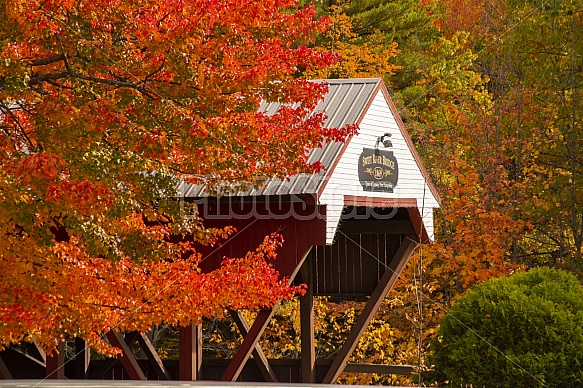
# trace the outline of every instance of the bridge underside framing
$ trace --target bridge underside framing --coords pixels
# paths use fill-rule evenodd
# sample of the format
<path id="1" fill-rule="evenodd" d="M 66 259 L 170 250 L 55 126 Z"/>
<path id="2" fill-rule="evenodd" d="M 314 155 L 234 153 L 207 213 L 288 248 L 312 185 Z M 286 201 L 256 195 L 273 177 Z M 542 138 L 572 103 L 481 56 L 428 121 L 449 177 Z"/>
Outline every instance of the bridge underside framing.
<path id="1" fill-rule="evenodd" d="M 292 282 L 307 284 L 307 292 L 299 298 L 301 322 L 301 359 L 268 360 L 258 342 L 274 314 L 274 309 L 260 311 L 251 326 L 239 311 L 228 312 L 244 338 L 232 360 L 203 360 L 202 353 L 202 325 L 192 325 L 179 328 L 179 359 L 162 361 L 146 334 L 135 332 L 121 334 L 113 332 L 106 333 L 109 342 L 122 350 L 122 355 L 116 359 L 90 360 L 90 353 L 83 340 L 76 339 L 75 359 L 65 364 L 63 348 L 58 355 L 47 355 L 33 343 L 18 348 L 11 347 L 0 353 L 0 379 L 24 378 L 81 379 L 186 380 L 254 381 L 333 384 L 345 372 L 409 375 L 414 371 L 412 366 L 360 364 L 350 364 L 348 360 L 378 309 L 420 241 L 413 224 L 410 210 L 400 208 L 395 217 L 381 222 L 377 219 L 359 220 L 347 220 L 341 223 L 334 245 L 325 246 L 322 219 L 263 221 L 257 222 L 238 238 L 246 244 L 231 244 L 238 249 L 248 250 L 271 229 L 283 231 L 285 241 L 289 244 L 276 262 L 276 268 Z M 325 296 L 368 297 L 366 304 L 334 359 L 316 359 L 314 337 L 314 297 Z M 129 348 L 136 342 L 148 359 L 137 359 Z M 207 262 L 218 260 L 225 255 L 237 254 L 233 249 L 220 253 Z"/>

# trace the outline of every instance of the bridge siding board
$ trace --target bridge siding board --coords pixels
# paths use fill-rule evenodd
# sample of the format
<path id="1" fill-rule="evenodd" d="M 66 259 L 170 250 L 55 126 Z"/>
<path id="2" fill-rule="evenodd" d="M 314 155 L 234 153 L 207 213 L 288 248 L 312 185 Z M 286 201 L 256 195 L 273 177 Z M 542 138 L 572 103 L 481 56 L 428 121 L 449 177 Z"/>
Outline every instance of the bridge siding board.
<path id="1" fill-rule="evenodd" d="M 220 228 L 226 225 L 233 225 L 238 231 L 225 241 L 221 241 L 221 245 L 212 247 L 198 246 L 199 251 L 205 259 L 201 264 L 201 269 L 205 272 L 209 272 L 219 267 L 223 257 L 243 257 L 248 251 L 254 251 L 261 243 L 265 236 L 275 232 L 281 234 L 284 239 L 283 246 L 277 250 L 278 258 L 273 263 L 274 267 L 279 271 L 282 276 L 291 276 L 303 255 L 311 245 L 325 244 L 324 226 L 325 220 L 316 218 L 310 219 L 302 219 L 293 217 L 282 219 L 266 219 L 251 217 L 247 219 L 237 219 L 229 220 L 208 218 L 204 220 L 204 226 Z M 300 213 L 302 203 L 296 204 L 284 203 L 281 211 L 293 213 L 297 212 L 300 216 L 311 215 L 322 211 L 321 207 L 312 206 Z M 221 205 L 221 214 L 228 214 L 229 209 L 227 205 Z M 260 207 L 260 211 L 266 210 Z"/>
<path id="2" fill-rule="evenodd" d="M 392 257 L 396 252 L 404 235 L 388 234 L 380 234 L 344 235 L 340 232 L 333 246 L 319 246 L 314 248 L 316 258 L 315 293 L 320 296 L 367 296 L 371 294 L 385 270 L 390 264 Z"/>

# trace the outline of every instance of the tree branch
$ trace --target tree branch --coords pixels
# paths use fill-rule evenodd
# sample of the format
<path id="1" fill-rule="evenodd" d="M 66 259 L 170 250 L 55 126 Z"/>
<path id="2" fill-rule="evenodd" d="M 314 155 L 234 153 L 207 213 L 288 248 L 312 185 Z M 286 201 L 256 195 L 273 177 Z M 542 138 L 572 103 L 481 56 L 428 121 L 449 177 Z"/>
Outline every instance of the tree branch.
<path id="1" fill-rule="evenodd" d="M 4 102 L 0 101 L 0 109 L 11 117 L 14 122 L 19 129 L 22 135 L 30 146 L 30 151 L 32 152 L 36 150 L 36 147 L 26 132 L 25 128 L 22 126 L 18 119 L 14 114 L 11 109 L 7 106 L 6 106 Z"/>
<path id="2" fill-rule="evenodd" d="M 152 93 L 146 88 L 135 83 L 119 80 L 115 80 L 96 77 L 83 74 L 71 71 L 65 71 L 67 72 L 55 73 L 50 73 L 37 76 L 33 78 L 28 82 L 29 86 L 40 85 L 44 82 L 51 80 L 55 80 L 71 78 L 78 79 L 112 86 L 125 87 L 134 89 L 154 100 Z"/>
<path id="3" fill-rule="evenodd" d="M 64 54 L 58 54 L 60 55 L 55 55 L 50 57 L 38 59 L 33 60 L 30 62 L 32 66 L 42 66 L 46 65 L 65 60 L 66 58 Z"/>

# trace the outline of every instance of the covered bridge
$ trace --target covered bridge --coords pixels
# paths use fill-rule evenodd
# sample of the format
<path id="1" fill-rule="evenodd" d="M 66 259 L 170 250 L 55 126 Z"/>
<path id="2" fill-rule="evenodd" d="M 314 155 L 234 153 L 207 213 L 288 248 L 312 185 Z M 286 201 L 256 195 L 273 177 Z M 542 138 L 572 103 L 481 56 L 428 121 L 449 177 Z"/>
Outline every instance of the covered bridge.
<path id="1" fill-rule="evenodd" d="M 349 364 L 348 359 L 381 303 L 394 284 L 417 244 L 431 241 L 434 235 L 433 210 L 439 206 L 439 196 L 428 176 L 382 80 L 378 79 L 328 80 L 329 92 L 315 110 L 327 113 L 326 127 L 334 128 L 357 123 L 360 132 L 343 143 L 331 143 L 310 151 L 309 162 L 320 162 L 326 169 L 319 174 L 301 174 L 285 180 L 270 179 L 263 187 L 214 197 L 207 196 L 204 187 L 185 184 L 180 186 L 181 200 L 196 202 L 207 227 L 234 226 L 238 232 L 216 249 L 203 252 L 202 269 L 208 271 L 217 268 L 223 257 L 241 257 L 258 246 L 266 235 L 277 231 L 285 241 L 274 264 L 282 276 L 288 276 L 292 282 L 308 284 L 307 293 L 300 298 L 301 326 L 301 360 L 267 360 L 258 342 L 275 311 L 262 309 L 251 327 L 239 312 L 231 313 L 245 339 L 232 360 L 202 360 L 202 327 L 191 326 L 180 330 L 180 355 L 178 363 L 162 362 L 142 334 L 109 339 L 127 349 L 126 342 L 137 340 L 148 355 L 149 362 L 138 362 L 128 349 L 118 362 L 118 378 L 148 379 L 277 381 L 311 383 L 334 383 L 343 371 L 381 373 L 409 373 L 410 369 L 393 366 Z M 317 360 L 315 356 L 313 300 L 314 296 L 369 297 L 365 307 L 334 360 Z M 74 367 L 65 368 L 74 378 L 115 378 L 115 363 L 111 362 L 108 370 L 81 353 Z M 46 359 L 46 374 L 53 373 L 62 362 Z M 0 358 L 0 371 L 9 369 L 9 356 L 5 351 Z M 265 102 L 260 108 L 268 113 L 277 111 L 279 104 Z M 247 362 L 253 353 L 253 362 Z"/>

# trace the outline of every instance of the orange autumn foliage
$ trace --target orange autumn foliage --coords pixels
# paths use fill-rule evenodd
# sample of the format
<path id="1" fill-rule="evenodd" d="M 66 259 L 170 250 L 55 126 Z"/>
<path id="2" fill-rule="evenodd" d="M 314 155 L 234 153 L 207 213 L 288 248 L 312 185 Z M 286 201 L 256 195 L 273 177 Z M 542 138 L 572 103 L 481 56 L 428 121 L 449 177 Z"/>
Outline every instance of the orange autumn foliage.
<path id="1" fill-rule="evenodd" d="M 326 32 L 321 35 L 319 47 L 331 49 L 339 54 L 340 60 L 328 67 L 309 72 L 309 76 L 315 78 L 352 78 L 383 77 L 392 75 L 401 68 L 389 62 L 398 52 L 396 42 L 386 44 L 381 34 L 375 34 L 365 40 L 355 32 L 355 27 L 352 19 L 344 13 L 345 9 L 335 5 L 330 7 L 330 19 L 331 25 Z"/>
<path id="2" fill-rule="evenodd" d="M 186 0 L 169 1 L 135 0 L 92 1 L 80 0 L 17 0 L 0 4 L 0 347 L 32 338 L 49 352 L 65 337 L 81 336 L 99 351 L 112 352 L 99 334 L 110 329 L 147 330 L 152 323 L 184 324 L 221 313 L 226 308 L 262 308 L 302 290 L 288 285 L 269 264 L 279 243 L 274 235 L 243 259 L 228 258 L 217 271 L 203 275 L 197 266 L 201 258 L 194 249 L 195 244 L 216 244 L 236 230 L 207 230 L 200 219 L 186 219 L 175 189 L 181 180 L 204 185 L 211 191 L 229 184 L 257 185 L 266 177 L 318 171 L 322 166 L 307 164 L 305 151 L 326 141 L 343 140 L 353 129 L 323 129 L 323 114 L 307 117 L 328 87 L 293 77 L 299 72 L 315 70 L 333 63 L 337 57 L 333 52 L 308 48 L 317 34 L 328 25 L 325 19 L 316 19 L 313 5 L 299 9 L 296 1 Z M 285 103 L 278 113 L 270 116 L 257 111 L 261 100 Z"/>

